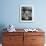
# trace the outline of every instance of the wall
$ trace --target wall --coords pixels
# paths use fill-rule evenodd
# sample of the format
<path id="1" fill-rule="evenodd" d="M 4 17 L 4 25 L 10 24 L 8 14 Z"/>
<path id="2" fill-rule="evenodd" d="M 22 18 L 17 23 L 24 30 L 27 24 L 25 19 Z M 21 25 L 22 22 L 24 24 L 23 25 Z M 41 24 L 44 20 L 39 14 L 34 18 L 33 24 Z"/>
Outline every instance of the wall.
<path id="1" fill-rule="evenodd" d="M 28 28 L 31 27 L 29 28 L 34 27 L 38 27 L 39 25 L 46 28 L 46 21 L 45 23 L 46 17 L 46 7 L 45 3 L 46 5 L 46 0 L 1 0 L 1 9 L 0 22 L 0 26 L 2 24 L 6 26 L 10 24 L 12 24 L 17 28 Z M 30 23 L 21 23 L 19 20 L 19 15 L 20 17 L 19 12 L 20 5 L 23 5 L 21 4 L 29 5 L 33 5 L 34 7 L 34 13 L 35 21 Z"/>
<path id="2" fill-rule="evenodd" d="M 39 25 L 46 28 L 46 21 L 45 23 L 46 17 L 46 12 L 45 14 L 46 10 L 46 5 L 45 7 L 46 1 L 44 0 L 2 0 L 0 1 L 1 3 L 1 9 L 0 22 L 0 26 L 2 24 L 6 26 L 10 24 L 12 24 L 17 28 L 27 28 L 31 27 L 29 28 L 34 27 L 38 27 Z M 19 13 L 19 9 L 21 4 L 29 5 L 33 5 L 34 7 L 34 13 L 35 21 L 30 23 L 21 23 L 19 20 L 19 15 L 20 17 Z"/>

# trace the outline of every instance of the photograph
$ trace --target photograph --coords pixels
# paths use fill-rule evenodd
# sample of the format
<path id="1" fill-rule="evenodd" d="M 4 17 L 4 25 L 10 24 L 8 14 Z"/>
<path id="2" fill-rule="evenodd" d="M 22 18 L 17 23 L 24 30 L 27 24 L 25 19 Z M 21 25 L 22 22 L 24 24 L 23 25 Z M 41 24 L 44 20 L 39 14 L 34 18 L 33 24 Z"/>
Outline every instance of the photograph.
<path id="1" fill-rule="evenodd" d="M 28 5 L 21 5 L 20 10 L 20 21 L 23 22 L 32 22 L 33 20 L 33 15 L 34 17 L 33 13 L 34 15 L 33 11 L 33 7 L 30 5 L 31 6 Z"/>

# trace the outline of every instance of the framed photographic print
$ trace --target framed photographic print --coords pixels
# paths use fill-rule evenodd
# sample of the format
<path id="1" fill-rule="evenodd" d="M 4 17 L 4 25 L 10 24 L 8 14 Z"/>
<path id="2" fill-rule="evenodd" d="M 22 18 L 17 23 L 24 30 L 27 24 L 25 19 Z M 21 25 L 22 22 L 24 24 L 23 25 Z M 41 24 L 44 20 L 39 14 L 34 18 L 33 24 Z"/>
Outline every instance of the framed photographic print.
<path id="1" fill-rule="evenodd" d="M 20 8 L 20 22 L 33 22 L 34 20 L 34 7 L 31 5 L 21 5 Z"/>

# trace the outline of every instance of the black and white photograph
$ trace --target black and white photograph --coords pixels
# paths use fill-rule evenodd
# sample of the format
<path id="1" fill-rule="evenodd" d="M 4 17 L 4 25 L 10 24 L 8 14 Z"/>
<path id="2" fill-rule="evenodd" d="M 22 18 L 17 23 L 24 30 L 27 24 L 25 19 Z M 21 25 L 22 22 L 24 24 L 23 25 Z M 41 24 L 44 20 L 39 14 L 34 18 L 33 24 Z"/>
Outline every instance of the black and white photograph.
<path id="1" fill-rule="evenodd" d="M 32 22 L 34 17 L 34 16 L 33 13 L 34 15 L 33 11 L 33 7 L 31 6 L 23 5 L 25 6 L 21 5 L 20 10 L 20 21 L 23 22 Z"/>

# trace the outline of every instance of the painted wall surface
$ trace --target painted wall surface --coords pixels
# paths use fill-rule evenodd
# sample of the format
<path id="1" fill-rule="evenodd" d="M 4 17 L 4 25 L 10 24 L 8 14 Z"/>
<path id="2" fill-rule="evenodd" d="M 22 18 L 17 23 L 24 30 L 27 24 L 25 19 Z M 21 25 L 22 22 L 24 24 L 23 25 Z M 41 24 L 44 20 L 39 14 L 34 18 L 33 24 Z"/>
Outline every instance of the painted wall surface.
<path id="1" fill-rule="evenodd" d="M 46 0 L 0 0 L 0 32 L 1 30 L 1 29 L 5 27 L 10 24 L 12 24 L 16 27 L 14 28 L 21 28 L 19 29 L 27 28 L 31 28 L 42 27 L 40 28 L 45 29 L 44 31 L 46 32 L 46 4 Z M 19 13 L 20 15 L 20 9 L 19 11 L 20 5 L 33 5 L 34 9 L 34 19 L 35 17 L 34 22 L 27 23 L 23 23 L 19 21 L 20 17 Z M 39 25 L 40 25 L 40 26 L 39 27 Z"/>

